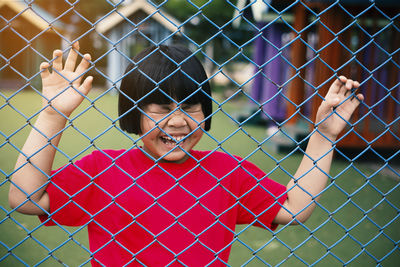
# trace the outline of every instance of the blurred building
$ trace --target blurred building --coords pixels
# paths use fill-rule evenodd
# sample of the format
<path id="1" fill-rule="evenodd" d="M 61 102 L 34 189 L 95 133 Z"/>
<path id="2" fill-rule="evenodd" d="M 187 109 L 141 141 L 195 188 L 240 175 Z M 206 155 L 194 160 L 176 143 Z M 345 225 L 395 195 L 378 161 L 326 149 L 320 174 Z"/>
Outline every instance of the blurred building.
<path id="1" fill-rule="evenodd" d="M 24 1 L 8 0 L 0 0 L 0 89 L 11 89 L 22 88 L 31 84 L 33 78 L 37 75 L 40 62 L 45 61 L 45 56 L 49 56 L 54 49 L 61 47 L 62 38 L 59 36 L 63 33 L 62 29 L 64 25 L 47 12 L 34 4 L 27 5 Z M 39 51 L 50 51 L 43 56 Z"/>
<path id="2" fill-rule="evenodd" d="M 111 87 L 119 84 L 122 78 L 126 68 L 129 63 L 131 58 L 143 49 L 151 45 L 160 43 L 169 44 L 179 37 L 180 33 L 183 29 L 181 23 L 168 14 L 159 10 L 155 6 L 144 0 L 138 0 L 134 1 L 130 1 L 126 4 L 110 14 L 104 17 L 96 26 L 96 30 L 106 41 L 108 46 L 107 53 L 107 65 L 105 77 Z"/>

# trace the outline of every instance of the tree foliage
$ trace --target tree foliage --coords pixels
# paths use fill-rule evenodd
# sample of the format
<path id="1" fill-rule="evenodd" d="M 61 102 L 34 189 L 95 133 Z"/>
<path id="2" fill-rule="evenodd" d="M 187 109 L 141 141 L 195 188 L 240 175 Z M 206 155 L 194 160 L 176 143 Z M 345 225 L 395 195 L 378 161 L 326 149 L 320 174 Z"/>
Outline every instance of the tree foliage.
<path id="1" fill-rule="evenodd" d="M 232 19 L 234 11 L 234 4 L 228 0 L 195 0 L 191 1 L 189 0 L 185 1 L 179 0 L 168 0 L 163 4 L 163 8 L 169 13 L 185 24 L 185 29 L 190 37 L 199 44 L 206 42 L 211 38 L 217 34 L 216 38 L 220 38 L 219 34 L 224 33 L 228 34 L 232 29 L 231 23 L 229 23 Z"/>

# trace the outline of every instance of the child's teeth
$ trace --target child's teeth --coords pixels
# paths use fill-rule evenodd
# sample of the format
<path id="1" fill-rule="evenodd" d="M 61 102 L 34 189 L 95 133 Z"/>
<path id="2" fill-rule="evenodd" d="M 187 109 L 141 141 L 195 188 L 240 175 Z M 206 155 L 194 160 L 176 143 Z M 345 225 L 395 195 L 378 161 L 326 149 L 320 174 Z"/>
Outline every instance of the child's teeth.
<path id="1" fill-rule="evenodd" d="M 164 139 L 166 139 L 166 140 L 175 142 L 176 141 L 178 142 L 182 140 L 184 137 L 182 136 L 172 137 L 174 138 L 167 136 L 165 136 Z"/>

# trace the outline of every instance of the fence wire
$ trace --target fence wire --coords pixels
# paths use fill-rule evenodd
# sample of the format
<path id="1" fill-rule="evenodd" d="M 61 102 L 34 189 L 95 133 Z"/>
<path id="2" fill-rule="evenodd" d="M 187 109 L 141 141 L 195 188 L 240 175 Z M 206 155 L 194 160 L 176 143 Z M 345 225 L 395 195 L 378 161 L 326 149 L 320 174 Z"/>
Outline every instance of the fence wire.
<path id="1" fill-rule="evenodd" d="M 399 159 L 400 137 L 400 32 L 399 3 L 395 1 L 361 1 L 299 0 L 295 1 L 251 0 L 201 0 L 61 1 L 0 0 L 0 228 L 0 266 L 57 266 L 106 265 L 96 259 L 109 246 L 118 246 L 126 265 L 147 266 L 141 255 L 148 257 L 149 248 L 160 247 L 160 254 L 150 255 L 154 263 L 168 253 L 168 265 L 199 266 L 301 266 L 306 265 L 397 266 L 400 259 L 400 176 Z M 292 179 L 312 130 L 317 109 L 332 81 L 342 74 L 360 82 L 360 89 L 365 98 L 342 134 L 332 145 L 335 155 L 327 186 L 311 218 L 297 226 L 282 225 L 273 231 L 258 220 L 267 210 L 258 215 L 241 207 L 256 218 L 233 229 L 222 218 L 233 212 L 238 204 L 256 191 L 252 186 L 238 199 L 223 180 L 230 174 L 219 177 L 207 173 L 217 181 L 215 187 L 195 193 L 187 189 L 184 178 L 199 170 L 207 160 L 188 155 L 194 162 L 193 169 L 177 178 L 175 172 L 158 163 L 135 176 L 118 165 L 132 150 L 141 149 L 142 136 L 128 134 L 120 129 L 118 122 L 125 114 L 117 115 L 117 99 L 125 69 L 140 50 L 151 45 L 167 45 L 175 43 L 183 44 L 197 56 L 205 67 L 212 88 L 213 124 L 209 132 L 204 131 L 202 140 L 196 148 L 213 152 L 222 151 L 239 164 L 229 172 L 239 172 L 246 159 L 261 167 L 267 175 L 283 185 Z M 20 214 L 8 205 L 8 194 L 16 160 L 37 117 L 43 111 L 39 64 L 44 61 L 52 64 L 52 51 L 60 47 L 66 55 L 75 41 L 80 41 L 80 56 L 92 53 L 89 70 L 83 74 L 94 76 L 94 87 L 79 109 L 68 118 L 54 164 L 60 170 L 48 177 L 47 186 L 56 174 L 66 168 L 75 168 L 91 181 L 68 197 L 66 204 L 41 222 L 35 217 Z M 83 223 L 77 227 L 64 226 L 56 222 L 54 227 L 44 227 L 60 210 L 72 204 L 78 209 Z M 113 193 L 96 182 L 107 172 L 122 173 L 135 182 Z M 109 166 L 95 174 L 87 173 L 78 160 L 93 151 L 109 160 Z M 174 181 L 157 196 L 140 182 L 160 170 Z M 229 197 L 234 198 L 233 204 L 218 214 L 206 204 L 216 187 L 220 189 Z M 103 206 L 94 211 L 85 209 L 79 197 L 88 187 L 101 193 Z M 108 208 L 128 216 L 128 222 L 119 230 L 98 220 Z M 121 200 L 125 191 L 140 189 L 143 199 L 151 199 L 149 206 L 132 209 Z M 208 225 L 195 232 L 183 223 L 188 217 L 195 216 L 200 208 L 214 220 Z M 136 251 L 130 251 L 119 237 L 123 231 L 145 236 L 148 243 Z M 212 238 L 215 227 L 226 235 L 232 235 L 232 240 L 216 250 L 203 240 Z M 100 246 L 89 247 L 86 227 L 108 233 L 108 239 Z M 165 207 L 163 198 L 174 192 L 190 195 L 175 204 L 183 208 L 177 214 Z M 169 218 L 169 222 L 151 218 L 159 227 L 158 232 L 141 223 L 149 210 L 156 210 Z M 177 244 L 178 251 L 168 245 L 175 236 L 168 234 L 178 227 L 188 230 L 190 241 Z M 204 250 L 204 255 L 213 254 L 212 260 L 186 259 L 193 249 L 200 247 Z M 122 149 L 127 151 L 111 154 L 106 149 Z M 230 251 L 229 261 L 221 260 Z M 142 115 L 152 119 L 143 108 Z M 28 203 L 32 194 L 26 194 Z M 57 190 L 65 190 L 55 184 Z"/>

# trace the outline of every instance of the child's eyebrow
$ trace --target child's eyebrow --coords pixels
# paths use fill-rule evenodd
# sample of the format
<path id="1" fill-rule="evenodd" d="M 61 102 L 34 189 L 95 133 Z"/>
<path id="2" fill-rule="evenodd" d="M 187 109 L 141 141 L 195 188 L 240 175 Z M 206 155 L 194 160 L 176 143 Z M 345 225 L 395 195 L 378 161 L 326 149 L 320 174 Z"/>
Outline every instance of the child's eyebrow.
<path id="1" fill-rule="evenodd" d="M 169 110 L 171 108 L 170 104 L 157 104 L 160 108 L 167 109 Z"/>
<path id="2" fill-rule="evenodd" d="M 194 103 L 183 103 L 179 106 L 182 107 L 192 107 L 197 105 L 198 104 L 200 103 L 192 104 Z"/>

